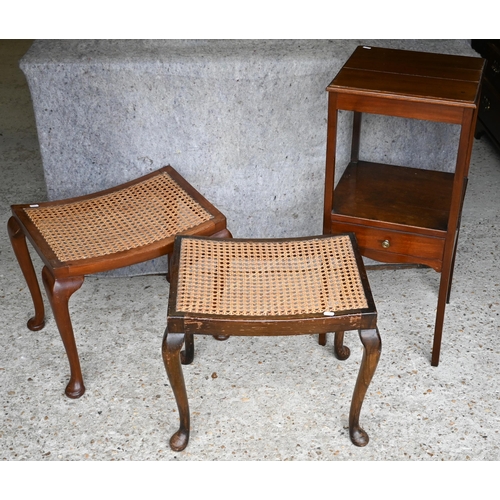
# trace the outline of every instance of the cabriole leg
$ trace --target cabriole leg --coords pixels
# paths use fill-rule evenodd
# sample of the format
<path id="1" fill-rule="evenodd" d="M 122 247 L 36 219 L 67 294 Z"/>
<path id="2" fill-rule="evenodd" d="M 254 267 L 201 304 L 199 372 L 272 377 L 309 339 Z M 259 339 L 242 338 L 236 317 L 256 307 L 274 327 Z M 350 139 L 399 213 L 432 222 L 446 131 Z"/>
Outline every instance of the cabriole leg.
<path id="1" fill-rule="evenodd" d="M 80 288 L 84 280 L 84 276 L 72 277 L 65 279 L 56 279 L 45 265 L 42 272 L 43 281 L 53 312 L 56 323 L 66 351 L 70 367 L 70 379 L 64 393 L 70 398 L 75 399 L 81 397 L 85 391 L 78 353 L 70 316 L 68 305 L 69 300 L 73 293 Z"/>
<path id="2" fill-rule="evenodd" d="M 180 351 L 184 342 L 185 335 L 181 333 L 168 333 L 168 326 L 163 337 L 162 348 L 162 355 L 164 364 L 176 401 L 179 413 L 180 423 L 180 427 L 172 436 L 170 440 L 170 446 L 173 451 L 181 451 L 185 449 L 189 441 L 190 425 L 190 417 L 188 401 L 182 369 Z"/>
<path id="3" fill-rule="evenodd" d="M 349 430 L 352 443 L 360 447 L 368 445 L 369 440 L 368 434 L 359 426 L 359 418 L 362 405 L 369 385 L 375 372 L 381 353 L 381 341 L 378 329 L 372 329 L 370 330 L 360 330 L 359 335 L 364 348 L 363 356 L 352 399 L 349 418 Z"/>
<path id="4" fill-rule="evenodd" d="M 344 345 L 344 331 L 335 332 L 334 343 L 334 353 L 336 358 L 340 360 L 344 360 L 348 359 L 350 355 L 350 351 L 348 347 Z"/>
<path id="5" fill-rule="evenodd" d="M 34 305 L 35 313 L 34 317 L 30 318 L 27 323 L 28 328 L 33 331 L 39 331 L 45 326 L 45 314 L 43 300 L 41 294 L 39 285 L 26 242 L 25 236 L 15 217 L 11 217 L 8 222 L 8 232 L 12 246 L 14 252 L 31 294 L 32 300 Z"/>

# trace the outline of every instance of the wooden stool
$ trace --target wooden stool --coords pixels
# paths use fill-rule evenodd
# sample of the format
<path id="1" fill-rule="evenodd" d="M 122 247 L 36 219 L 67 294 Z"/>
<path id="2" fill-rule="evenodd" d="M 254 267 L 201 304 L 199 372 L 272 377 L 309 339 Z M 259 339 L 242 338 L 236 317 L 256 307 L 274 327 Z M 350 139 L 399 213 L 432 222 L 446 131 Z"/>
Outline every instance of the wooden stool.
<path id="1" fill-rule="evenodd" d="M 172 252 L 175 236 L 179 234 L 192 234 L 217 237 L 231 237 L 226 227 L 226 218 L 171 167 L 167 166 L 133 181 L 97 193 L 65 200 L 28 205 L 12 205 L 13 214 L 8 223 L 9 234 L 14 251 L 31 293 L 36 315 L 28 321 L 28 328 L 36 332 L 44 327 L 44 306 L 38 282 L 26 243 L 26 236 L 45 264 L 42 273 L 42 278 L 69 361 L 71 376 L 65 392 L 69 398 L 81 397 L 85 391 L 76 344 L 68 308 L 68 301 L 72 294 L 81 287 L 85 275 L 106 271 L 146 261 Z"/>
<path id="2" fill-rule="evenodd" d="M 257 336 L 319 334 L 320 344 L 325 345 L 327 332 L 335 332 L 335 353 L 340 360 L 349 357 L 349 349 L 343 345 L 344 331 L 358 329 L 364 352 L 351 404 L 349 420 L 350 438 L 355 445 L 364 447 L 368 442 L 368 435 L 359 425 L 359 415 L 366 391 L 375 371 L 381 351 L 381 343 L 376 324 L 377 314 L 362 261 L 353 234 L 348 235 L 269 240 L 214 240 L 196 237 L 177 237 L 174 248 L 167 322 L 162 348 L 163 361 L 176 399 L 180 417 L 180 429 L 170 438 L 170 446 L 175 451 L 183 450 L 188 444 L 190 429 L 190 418 L 188 400 L 181 365 L 191 363 L 194 356 L 193 334 Z"/>

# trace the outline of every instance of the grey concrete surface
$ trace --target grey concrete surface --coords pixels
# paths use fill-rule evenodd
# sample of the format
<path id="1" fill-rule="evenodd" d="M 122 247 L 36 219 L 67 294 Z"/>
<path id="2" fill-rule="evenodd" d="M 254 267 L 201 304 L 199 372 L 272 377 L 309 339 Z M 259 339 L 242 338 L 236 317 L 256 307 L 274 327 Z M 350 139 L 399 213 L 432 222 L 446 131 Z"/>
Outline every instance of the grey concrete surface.
<path id="1" fill-rule="evenodd" d="M 369 271 L 369 278 L 379 314 L 379 326 L 383 344 L 381 361 L 363 405 L 361 423 L 371 438 L 367 448 L 356 448 L 350 442 L 347 429 L 349 405 L 361 356 L 361 345 L 355 332 L 345 334 L 352 356 L 342 363 L 333 357 L 331 334 L 326 347 L 318 346 L 316 337 L 234 338 L 222 343 L 209 338 L 197 339 L 195 361 L 184 370 L 192 415 L 192 437 L 185 452 L 173 453 L 167 443 L 179 423 L 175 404 L 162 363 L 160 349 L 165 322 L 168 285 L 162 275 L 113 278 L 89 277 L 69 302 L 87 389 L 81 400 L 69 400 L 63 393 L 69 374 L 67 359 L 47 301 L 47 326 L 39 332 L 30 332 L 25 325 L 32 312 L 30 296 L 10 246 L 6 230 L 10 204 L 44 200 L 47 194 L 30 93 L 18 63 L 30 43 L 0 41 L 0 219 L 4 232 L 0 242 L 0 459 L 10 461 L 100 460 L 179 461 L 337 461 L 460 461 L 498 460 L 500 456 L 500 315 L 499 225 L 500 155 L 485 138 L 475 142 L 456 264 L 451 303 L 447 306 L 440 367 L 429 366 L 439 275 L 430 269 Z M 35 267 L 41 271 L 41 261 L 35 256 Z"/>

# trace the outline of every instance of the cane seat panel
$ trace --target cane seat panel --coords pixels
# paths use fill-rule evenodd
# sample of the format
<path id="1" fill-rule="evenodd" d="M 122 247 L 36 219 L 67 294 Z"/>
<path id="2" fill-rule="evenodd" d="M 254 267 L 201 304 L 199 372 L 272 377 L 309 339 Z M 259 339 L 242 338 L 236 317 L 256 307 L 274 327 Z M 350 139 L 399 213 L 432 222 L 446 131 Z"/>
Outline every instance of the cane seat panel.
<path id="1" fill-rule="evenodd" d="M 58 259 L 63 262 L 94 258 L 113 254 L 122 251 L 143 247 L 197 226 L 213 218 L 211 214 L 186 192 L 168 173 L 163 171 L 154 176 L 125 188 L 104 195 L 65 204 L 44 205 L 24 208 L 26 214 L 37 228 Z"/>
<path id="2" fill-rule="evenodd" d="M 368 305 L 350 237 L 343 235 L 338 237 L 282 240 L 212 240 L 201 238 L 183 238 L 180 255 L 176 311 L 181 312 L 234 316 L 283 316 L 332 313 L 340 311 L 367 309 Z"/>

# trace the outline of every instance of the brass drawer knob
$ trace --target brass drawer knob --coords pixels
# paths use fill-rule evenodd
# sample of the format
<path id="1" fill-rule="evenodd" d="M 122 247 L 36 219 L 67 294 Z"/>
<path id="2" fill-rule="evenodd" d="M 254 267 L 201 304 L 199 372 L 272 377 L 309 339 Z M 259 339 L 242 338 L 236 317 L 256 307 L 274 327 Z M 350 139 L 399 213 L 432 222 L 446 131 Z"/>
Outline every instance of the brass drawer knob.
<path id="1" fill-rule="evenodd" d="M 385 250 L 386 249 L 390 247 L 390 243 L 387 239 L 382 242 L 382 246 Z"/>

